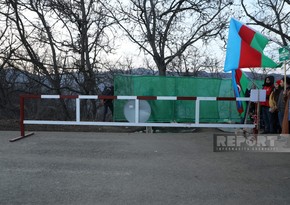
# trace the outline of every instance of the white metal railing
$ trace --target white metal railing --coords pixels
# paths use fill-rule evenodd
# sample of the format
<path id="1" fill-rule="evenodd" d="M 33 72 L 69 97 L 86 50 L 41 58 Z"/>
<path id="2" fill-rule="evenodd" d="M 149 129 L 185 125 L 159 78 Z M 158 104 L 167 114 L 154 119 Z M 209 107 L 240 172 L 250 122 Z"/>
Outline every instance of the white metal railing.
<path id="1" fill-rule="evenodd" d="M 66 96 L 54 95 L 20 95 L 20 123 L 21 135 L 19 138 L 25 137 L 25 125 L 29 124 L 40 125 L 83 125 L 106 126 L 134 126 L 157 127 L 186 127 L 188 128 L 193 127 L 216 128 L 253 128 L 256 126 L 253 124 L 239 124 L 217 123 L 200 123 L 200 103 L 203 101 L 250 101 L 250 98 L 220 97 L 196 97 L 168 96 L 102 96 L 80 95 L 70 95 Z M 196 102 L 195 107 L 195 119 L 194 123 L 155 123 L 139 122 L 139 100 L 191 100 Z M 80 105 L 80 101 L 84 99 L 104 99 L 127 100 L 135 100 L 135 122 L 95 122 L 81 121 Z M 42 120 L 25 120 L 24 111 L 24 99 L 30 99 L 36 99 L 65 99 L 63 98 L 75 99 L 76 107 L 76 115 L 74 121 L 64 121 Z M 18 140 L 18 138 L 14 138 L 12 141 Z"/>

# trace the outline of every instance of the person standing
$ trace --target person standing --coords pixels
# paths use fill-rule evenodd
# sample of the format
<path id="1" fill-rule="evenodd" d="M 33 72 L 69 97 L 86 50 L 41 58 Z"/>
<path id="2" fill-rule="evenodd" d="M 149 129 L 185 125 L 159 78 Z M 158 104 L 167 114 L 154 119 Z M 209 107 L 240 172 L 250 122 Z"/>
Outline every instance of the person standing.
<path id="1" fill-rule="evenodd" d="M 113 117 L 114 108 L 113 101 L 113 99 L 105 99 L 103 100 L 104 110 L 103 117 L 103 121 L 105 121 L 107 113 L 109 108 Z M 102 95 L 107 96 L 114 96 L 114 86 L 108 86 L 107 88 L 106 86 L 103 92 Z"/>
<path id="2" fill-rule="evenodd" d="M 280 81 L 280 87 L 281 87 L 278 98 L 277 104 L 278 116 L 280 127 L 282 128 L 283 117 L 284 115 L 285 107 L 285 103 L 284 94 L 285 96 L 284 89 L 284 79 L 283 77 Z M 286 77 L 286 85 L 288 80 L 290 84 L 290 78 Z"/>
<path id="3" fill-rule="evenodd" d="M 261 111 L 262 117 L 264 124 L 264 130 L 263 134 L 272 133 L 274 132 L 273 128 L 272 117 L 270 110 L 269 99 L 271 93 L 272 93 L 274 86 L 274 76 L 267 76 L 264 81 L 263 88 L 265 91 L 266 89 L 266 101 L 260 103 L 261 107 Z"/>
<path id="4" fill-rule="evenodd" d="M 285 109 L 286 99 L 287 101 L 286 92 L 287 89 L 290 85 L 290 78 L 288 77 L 286 77 L 286 89 L 284 89 L 284 78 L 281 79 L 280 83 L 281 89 L 279 94 L 277 106 L 278 110 L 278 117 L 280 125 L 281 127 L 283 132 L 283 121 Z M 287 128 L 286 128 L 287 130 L 289 129 Z M 285 125 L 284 126 L 285 128 Z M 284 130 L 285 132 L 285 129 Z"/>
<path id="5" fill-rule="evenodd" d="M 288 77 L 286 77 L 286 91 L 283 92 L 284 100 L 285 104 L 284 109 L 284 113 L 282 125 L 282 134 L 289 134 L 290 132 L 289 126 L 290 118 L 290 87 L 290 78 Z"/>
<path id="6" fill-rule="evenodd" d="M 279 122 L 278 111 L 278 100 L 281 89 L 282 89 L 280 85 L 281 80 L 277 80 L 274 84 L 274 88 L 269 98 L 269 103 L 271 115 L 271 117 L 273 125 L 273 130 L 275 134 L 280 133 L 281 133 L 281 127 Z"/>

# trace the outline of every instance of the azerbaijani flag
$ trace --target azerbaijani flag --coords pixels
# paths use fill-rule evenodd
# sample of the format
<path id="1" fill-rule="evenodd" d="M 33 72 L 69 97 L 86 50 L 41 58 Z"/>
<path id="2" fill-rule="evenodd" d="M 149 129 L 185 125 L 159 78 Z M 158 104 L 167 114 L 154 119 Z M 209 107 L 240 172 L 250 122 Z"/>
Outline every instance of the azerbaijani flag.
<path id="1" fill-rule="evenodd" d="M 268 57 L 263 54 L 263 51 L 269 40 L 264 36 L 238 21 L 232 18 L 230 22 L 228 40 L 224 70 L 226 72 L 240 68 L 259 67 L 266 67 L 275 68 L 280 66 Z"/>
<path id="2" fill-rule="evenodd" d="M 235 96 L 238 97 L 245 97 L 249 84 L 253 85 L 253 84 L 245 74 L 246 73 L 243 73 L 241 69 L 235 69 L 237 70 L 232 70 L 232 82 Z M 243 106 L 245 103 L 241 101 L 236 101 L 237 107 L 237 109 L 239 113 L 243 113 Z"/>
<path id="3" fill-rule="evenodd" d="M 255 31 L 249 27 L 236 20 L 232 18 L 230 21 L 228 40 L 224 70 L 225 72 L 232 71 L 232 81 L 234 92 L 236 97 L 240 97 L 240 92 L 246 89 L 245 85 L 246 83 L 240 80 L 247 78 L 243 74 L 240 68 L 261 67 L 277 68 L 281 66 L 276 63 L 270 58 L 263 54 L 263 51 L 270 40 L 263 35 Z M 242 102 L 237 101 L 237 108 L 239 113 L 243 112 Z"/>

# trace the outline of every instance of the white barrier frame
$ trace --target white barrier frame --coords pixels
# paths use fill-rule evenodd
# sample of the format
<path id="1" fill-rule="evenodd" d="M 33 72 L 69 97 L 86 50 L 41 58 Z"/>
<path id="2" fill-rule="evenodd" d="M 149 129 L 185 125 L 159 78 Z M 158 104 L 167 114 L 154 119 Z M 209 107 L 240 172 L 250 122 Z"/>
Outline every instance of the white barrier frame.
<path id="1" fill-rule="evenodd" d="M 127 96 L 117 97 L 117 99 L 126 100 L 135 100 L 135 123 L 125 122 L 96 122 L 80 121 L 80 99 L 99 99 L 95 96 L 79 96 L 76 100 L 76 121 L 61 121 L 39 120 L 24 120 L 24 124 L 47 125 L 76 125 L 109 126 L 132 126 L 165 127 L 205 127 L 214 128 L 218 127 L 221 128 L 254 128 L 253 124 L 222 124 L 215 123 L 211 124 L 207 123 L 199 123 L 200 107 L 200 101 L 215 101 L 218 99 L 215 97 L 197 97 L 195 101 L 196 101 L 195 114 L 195 123 L 142 123 L 138 122 L 139 118 L 139 99 L 137 99 L 137 96 Z M 175 100 L 176 97 L 160 96 L 157 100 Z M 60 97 L 54 96 L 45 96 L 40 97 L 46 99 L 57 99 Z M 243 101 L 249 101 L 251 98 L 240 98 L 236 100 Z"/>
<path id="2" fill-rule="evenodd" d="M 70 96 L 48 95 L 21 95 L 20 98 L 20 124 L 21 134 L 20 138 L 32 135 L 25 135 L 25 130 L 24 125 L 78 125 L 101 126 L 124 126 L 128 127 L 130 126 L 153 127 L 180 127 L 191 128 L 195 127 L 206 128 L 255 128 L 256 125 L 252 124 L 242 124 L 204 123 L 200 123 L 199 119 L 200 115 L 200 105 L 201 101 L 250 101 L 250 98 L 242 97 L 238 98 L 228 97 L 182 97 L 187 98 L 182 100 L 189 100 L 196 101 L 195 108 L 195 123 L 139 123 L 139 99 L 145 100 L 148 98 L 147 100 L 180 100 L 179 97 L 173 96 L 155 96 L 155 99 L 152 99 L 152 96 L 92 96 L 88 95 Z M 125 122 L 100 122 L 80 121 L 80 99 L 106 99 L 129 100 L 135 100 L 135 123 Z M 42 120 L 24 120 L 24 98 L 47 99 L 55 99 L 66 98 L 75 99 L 76 105 L 76 110 L 75 121 L 64 121 Z M 19 139 L 17 138 L 9 141 L 15 141 Z"/>

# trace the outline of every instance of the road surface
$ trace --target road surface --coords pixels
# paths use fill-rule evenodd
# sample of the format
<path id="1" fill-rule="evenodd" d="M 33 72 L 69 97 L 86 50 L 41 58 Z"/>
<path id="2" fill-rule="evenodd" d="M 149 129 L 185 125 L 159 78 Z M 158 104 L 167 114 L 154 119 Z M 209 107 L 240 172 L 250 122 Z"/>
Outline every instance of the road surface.
<path id="1" fill-rule="evenodd" d="M 157 205 L 232 204 L 264 204 L 290 204 L 290 153 L 248 153 L 244 152 L 218 153 L 213 152 L 213 135 L 215 131 L 210 131 L 187 133 L 110 133 L 76 132 L 37 132 L 32 136 L 12 143 L 8 140 L 18 136 L 20 132 L 8 131 L 0 131 L 0 204 L 7 205 L 45 204 L 60 205 L 108 205 L 128 205 Z"/>

